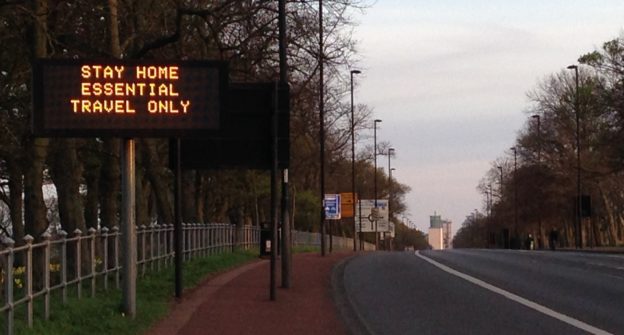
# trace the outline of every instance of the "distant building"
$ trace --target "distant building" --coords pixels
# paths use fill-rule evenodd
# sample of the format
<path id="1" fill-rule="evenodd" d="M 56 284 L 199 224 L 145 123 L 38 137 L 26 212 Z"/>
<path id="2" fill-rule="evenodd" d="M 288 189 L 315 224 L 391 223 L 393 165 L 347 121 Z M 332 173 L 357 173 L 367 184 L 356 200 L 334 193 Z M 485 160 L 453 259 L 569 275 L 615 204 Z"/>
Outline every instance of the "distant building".
<path id="1" fill-rule="evenodd" d="M 430 216 L 430 225 L 428 237 L 428 242 L 432 249 L 437 250 L 447 249 L 451 248 L 451 234 L 452 222 L 448 220 L 443 220 L 440 215 L 434 212 L 434 216 Z"/>

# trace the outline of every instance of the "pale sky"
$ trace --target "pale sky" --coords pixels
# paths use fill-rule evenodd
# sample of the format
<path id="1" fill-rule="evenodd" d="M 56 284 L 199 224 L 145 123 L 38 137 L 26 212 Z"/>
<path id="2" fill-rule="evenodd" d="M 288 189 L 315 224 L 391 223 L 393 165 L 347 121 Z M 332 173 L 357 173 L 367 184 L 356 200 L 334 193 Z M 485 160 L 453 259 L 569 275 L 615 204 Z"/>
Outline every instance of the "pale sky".
<path id="1" fill-rule="evenodd" d="M 502 156 L 514 143 L 516 135 L 529 116 L 526 112 L 530 105 L 526 93 L 535 88 L 540 80 L 575 63 L 580 55 L 597 49 L 605 42 L 618 36 L 624 30 L 624 1 L 618 0 L 489 0 L 379 0 L 363 14 L 356 16 L 359 26 L 353 31 L 359 44 L 362 74 L 356 77 L 358 84 L 355 94 L 356 103 L 366 104 L 374 110 L 373 117 L 383 121 L 377 131 L 378 141 L 389 141 L 396 150 L 396 157 L 392 162 L 393 176 L 413 189 L 406 197 L 410 218 L 420 230 L 427 231 L 430 216 L 435 212 L 453 221 L 453 231 L 457 230 L 467 215 L 477 209 L 482 210 L 482 197 L 475 189 L 495 159 Z M 387 160 L 381 155 L 378 165 L 386 168 Z"/>

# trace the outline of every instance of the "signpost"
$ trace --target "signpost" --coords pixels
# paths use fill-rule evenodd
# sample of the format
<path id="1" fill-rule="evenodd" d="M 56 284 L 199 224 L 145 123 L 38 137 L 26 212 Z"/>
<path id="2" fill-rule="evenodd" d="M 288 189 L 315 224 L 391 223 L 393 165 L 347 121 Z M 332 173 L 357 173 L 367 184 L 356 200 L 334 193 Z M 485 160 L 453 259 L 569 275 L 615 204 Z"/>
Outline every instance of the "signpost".
<path id="1" fill-rule="evenodd" d="M 87 60 L 62 60 L 40 59 L 33 64 L 33 109 L 32 128 L 34 136 L 45 137 L 124 137 L 121 155 L 122 167 L 122 210 L 121 215 L 123 282 L 123 304 L 125 312 L 134 317 L 136 313 L 136 267 L 137 259 L 135 225 L 135 149 L 133 137 L 190 137 L 202 135 L 207 131 L 219 129 L 223 97 L 227 88 L 227 65 L 222 62 L 191 61 Z M 178 161 L 176 172 L 176 217 L 174 230 L 175 250 L 175 272 L 176 296 L 181 296 L 182 234 L 180 208 L 180 165 Z M 175 151 L 179 154 L 179 144 Z"/>

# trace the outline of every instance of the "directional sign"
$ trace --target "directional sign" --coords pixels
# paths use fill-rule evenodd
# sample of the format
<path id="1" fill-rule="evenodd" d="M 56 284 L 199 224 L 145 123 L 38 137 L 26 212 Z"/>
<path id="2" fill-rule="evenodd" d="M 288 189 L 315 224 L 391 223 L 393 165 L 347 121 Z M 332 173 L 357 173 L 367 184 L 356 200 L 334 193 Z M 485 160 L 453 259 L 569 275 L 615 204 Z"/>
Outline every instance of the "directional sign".
<path id="1" fill-rule="evenodd" d="M 341 199 L 340 194 L 326 194 L 324 198 L 325 219 L 330 220 L 337 220 L 341 219 Z"/>
<path id="2" fill-rule="evenodd" d="M 375 201 L 368 199 L 359 200 L 356 206 L 356 211 L 355 215 L 356 219 L 356 230 L 364 232 L 389 232 L 388 217 L 388 199 L 377 199 L 377 208 L 375 211 Z M 375 229 L 375 221 L 377 225 L 377 229 Z M 361 209 L 361 216 L 360 213 L 360 207 Z"/>
<path id="3" fill-rule="evenodd" d="M 349 218 L 354 217 L 354 211 L 355 213 L 354 207 L 353 209 L 355 203 L 353 193 L 348 192 L 350 193 L 340 193 L 341 199 L 341 208 L 342 212 L 341 214 L 342 218 Z"/>

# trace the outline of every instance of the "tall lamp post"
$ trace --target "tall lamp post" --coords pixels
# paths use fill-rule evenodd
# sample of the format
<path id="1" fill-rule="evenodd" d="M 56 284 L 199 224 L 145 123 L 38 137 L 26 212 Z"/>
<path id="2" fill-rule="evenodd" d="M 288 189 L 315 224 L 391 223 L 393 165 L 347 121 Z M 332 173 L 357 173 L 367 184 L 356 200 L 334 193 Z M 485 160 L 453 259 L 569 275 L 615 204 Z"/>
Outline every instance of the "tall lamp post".
<path id="1" fill-rule="evenodd" d="M 542 145 L 541 142 L 540 119 L 540 115 L 536 114 L 531 117 L 537 120 L 537 128 L 538 150 L 538 154 L 537 158 L 539 171 L 541 171 L 541 149 Z M 543 240 L 542 237 L 543 233 L 542 229 L 541 210 L 541 200 L 538 196 L 537 200 L 538 208 L 537 212 L 538 218 L 538 228 L 539 232 L 538 237 L 538 248 L 541 249 L 543 244 Z"/>
<path id="2" fill-rule="evenodd" d="M 581 196 L 581 178 L 580 155 L 581 150 L 580 145 L 580 121 L 579 98 L 579 90 L 578 65 L 571 65 L 566 68 L 575 71 L 575 104 L 576 132 L 576 148 L 577 160 L 576 164 L 577 176 L 577 182 L 576 225 L 576 229 L 575 240 L 577 248 L 582 248 L 581 225 L 581 209 L 582 205 Z"/>
<path id="3" fill-rule="evenodd" d="M 353 200 L 353 210 L 354 232 L 353 251 L 356 252 L 356 227 L 355 208 L 356 204 L 355 181 L 355 146 L 354 129 L 355 125 L 354 118 L 354 91 L 353 78 L 354 74 L 359 74 L 362 72 L 359 70 L 350 70 L 351 106 L 351 159 L 351 185 Z M 358 238 L 360 241 L 360 246 L 362 246 L 362 232 L 361 221 L 360 219 L 359 228 L 359 234 Z"/>
<path id="4" fill-rule="evenodd" d="M 504 180 L 503 171 L 503 166 L 498 165 L 497 167 L 500 173 L 500 179 L 499 184 L 500 182 L 500 190 L 499 188 L 500 195 L 500 199 L 502 203 L 503 197 L 503 184 Z M 509 235 L 508 233 L 502 233 L 504 234 L 503 239 L 504 237 L 504 247 L 506 248 L 510 248 L 510 244 Z"/>
<path id="5" fill-rule="evenodd" d="M 319 3 L 319 119 L 320 157 L 320 184 L 321 220 L 320 224 L 321 228 L 321 257 L 326 255 L 326 246 L 325 207 L 324 201 L 325 195 L 325 138 L 324 115 L 324 55 L 323 32 L 323 11 L 322 0 L 320 0 Z"/>
<path id="6" fill-rule="evenodd" d="M 392 155 L 395 151 L 395 149 L 393 148 L 388 148 L 387 155 L 388 153 L 388 223 L 390 223 L 390 202 L 392 194 L 392 170 L 394 170 L 391 166 L 391 159 Z M 386 236 L 386 232 L 383 232 L 384 236 L 384 244 L 385 246 Z"/>
<path id="7" fill-rule="evenodd" d="M 374 210 L 376 215 L 378 211 L 377 194 L 377 142 L 376 138 L 377 128 L 377 124 L 383 121 L 379 119 L 375 119 L 374 122 Z M 379 240 L 377 222 L 377 215 L 374 216 L 375 231 L 375 244 L 376 250 L 379 250 Z"/>
<path id="8" fill-rule="evenodd" d="M 517 197 L 518 192 L 517 191 L 517 148 L 515 147 L 511 147 L 513 148 L 509 148 L 513 151 L 514 155 L 514 174 L 513 178 L 514 190 L 514 233 L 516 241 L 517 246 L 519 246 L 518 218 Z"/>

